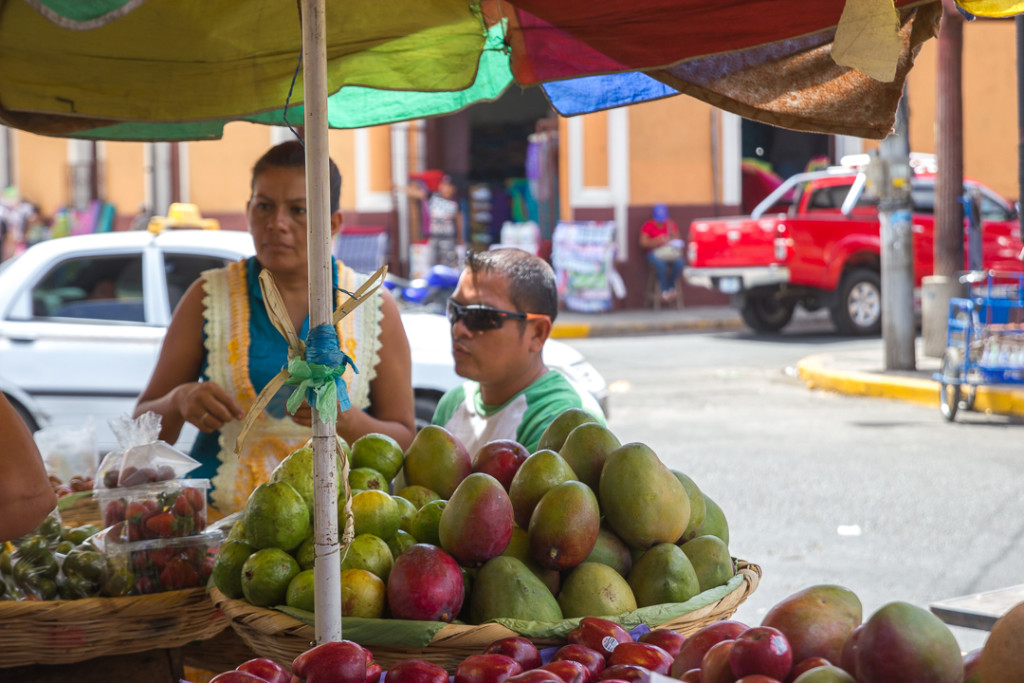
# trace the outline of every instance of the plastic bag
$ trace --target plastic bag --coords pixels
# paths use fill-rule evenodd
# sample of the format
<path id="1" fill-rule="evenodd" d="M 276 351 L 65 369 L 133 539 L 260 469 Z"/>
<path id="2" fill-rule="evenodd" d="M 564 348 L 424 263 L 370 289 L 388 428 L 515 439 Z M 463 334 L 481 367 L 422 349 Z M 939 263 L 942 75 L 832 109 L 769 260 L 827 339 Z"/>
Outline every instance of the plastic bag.
<path id="1" fill-rule="evenodd" d="M 105 456 L 96 475 L 96 488 L 111 488 L 133 486 L 179 478 L 199 466 L 199 462 L 158 438 L 161 418 L 156 413 L 148 412 L 134 419 L 125 415 L 108 422 L 121 447 L 120 451 L 112 451 Z"/>
<path id="2" fill-rule="evenodd" d="M 93 417 L 88 416 L 81 427 L 73 427 L 59 426 L 42 428 L 34 434 L 35 441 L 44 461 L 48 474 L 57 478 L 63 483 L 69 482 L 75 475 L 91 479 L 95 475 L 98 464 L 98 451 Z"/>

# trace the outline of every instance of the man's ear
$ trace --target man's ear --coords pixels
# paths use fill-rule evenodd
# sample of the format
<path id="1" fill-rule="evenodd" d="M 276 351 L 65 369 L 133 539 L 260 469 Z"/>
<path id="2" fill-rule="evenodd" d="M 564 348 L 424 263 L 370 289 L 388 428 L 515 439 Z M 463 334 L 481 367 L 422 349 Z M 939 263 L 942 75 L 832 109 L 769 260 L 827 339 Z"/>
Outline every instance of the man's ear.
<path id="1" fill-rule="evenodd" d="M 330 219 L 331 229 L 331 233 L 332 238 L 338 234 L 343 224 L 343 212 L 339 210 L 332 213 Z"/>
<path id="2" fill-rule="evenodd" d="M 529 348 L 531 352 L 538 353 L 542 351 L 543 347 L 550 335 L 552 330 L 553 324 L 551 319 L 536 319 L 533 323 L 528 325 L 530 337 L 530 341 Z"/>

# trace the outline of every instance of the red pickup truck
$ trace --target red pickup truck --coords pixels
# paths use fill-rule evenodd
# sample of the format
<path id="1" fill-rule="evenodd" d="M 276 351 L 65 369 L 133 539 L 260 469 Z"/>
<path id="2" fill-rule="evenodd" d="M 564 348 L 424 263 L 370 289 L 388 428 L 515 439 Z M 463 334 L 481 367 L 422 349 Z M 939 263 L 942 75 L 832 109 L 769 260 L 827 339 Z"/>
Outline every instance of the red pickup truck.
<path id="1" fill-rule="evenodd" d="M 837 168 L 824 171 L 798 174 L 788 179 L 754 209 L 750 216 L 693 220 L 689 228 L 685 277 L 688 283 L 729 294 L 747 325 L 759 332 L 778 332 L 788 323 L 797 304 L 810 311 L 828 307 L 834 325 L 845 334 L 878 334 L 881 328 L 880 231 L 877 202 L 864 192 L 865 176 L 850 168 Z M 983 267 L 1016 272 L 1024 270 L 1017 206 L 980 183 L 965 179 L 965 191 L 980 193 Z M 935 175 L 928 171 L 915 173 L 912 179 L 912 229 L 915 287 L 920 287 L 922 277 L 933 274 Z M 969 254 L 968 238 L 965 220 L 965 253 Z"/>

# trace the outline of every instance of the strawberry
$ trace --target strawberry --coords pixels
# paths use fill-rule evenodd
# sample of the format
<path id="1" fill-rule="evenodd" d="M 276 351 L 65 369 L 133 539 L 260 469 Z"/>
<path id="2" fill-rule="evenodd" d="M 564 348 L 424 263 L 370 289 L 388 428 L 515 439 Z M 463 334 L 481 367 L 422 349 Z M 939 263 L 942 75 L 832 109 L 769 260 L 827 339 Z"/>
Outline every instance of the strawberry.
<path id="1" fill-rule="evenodd" d="M 129 501 L 125 507 L 125 518 L 129 523 L 140 524 L 144 518 L 150 511 L 144 503 L 143 501 Z"/>
<path id="2" fill-rule="evenodd" d="M 169 537 L 173 535 L 175 521 L 173 515 L 169 512 L 163 512 L 152 516 L 145 521 L 145 529 L 148 538 Z"/>
<path id="3" fill-rule="evenodd" d="M 142 595 L 148 594 L 154 592 L 154 583 L 152 579 L 145 576 L 137 578 L 134 589 L 135 594 Z"/>
<path id="4" fill-rule="evenodd" d="M 186 496 L 184 494 L 178 495 L 171 507 L 171 511 L 176 515 L 182 517 L 187 516 L 191 517 L 194 513 L 193 507 L 190 504 Z"/>
<path id="5" fill-rule="evenodd" d="M 163 569 L 170 560 L 171 560 L 175 553 L 174 548 L 157 548 L 149 551 L 151 565 L 158 570 Z"/>
<path id="6" fill-rule="evenodd" d="M 149 561 L 149 556 L 145 550 L 133 552 L 132 555 L 132 562 L 137 572 L 142 572 L 147 568 Z"/>
<path id="7" fill-rule="evenodd" d="M 118 522 L 125 519 L 125 505 L 122 499 L 115 499 L 108 502 L 104 508 L 104 526 L 112 526 Z"/>
<path id="8" fill-rule="evenodd" d="M 198 586 L 200 581 L 198 572 L 185 558 L 177 556 L 170 559 L 160 575 L 160 581 L 163 586 L 169 589 L 178 589 Z"/>
<path id="9" fill-rule="evenodd" d="M 184 487 L 183 492 L 193 510 L 197 512 L 205 510 L 206 504 L 205 494 L 200 489 L 193 487 Z"/>

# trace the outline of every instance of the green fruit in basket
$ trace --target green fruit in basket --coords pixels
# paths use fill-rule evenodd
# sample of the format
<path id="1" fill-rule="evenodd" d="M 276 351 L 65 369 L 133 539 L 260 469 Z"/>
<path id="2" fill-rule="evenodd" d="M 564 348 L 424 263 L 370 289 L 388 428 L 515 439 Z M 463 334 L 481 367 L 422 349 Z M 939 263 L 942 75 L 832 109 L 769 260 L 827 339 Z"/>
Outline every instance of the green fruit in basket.
<path id="1" fill-rule="evenodd" d="M 96 525 L 88 524 L 70 529 L 66 535 L 67 539 L 76 545 L 80 544 L 96 533 L 97 533 L 101 530 Z"/>
<path id="2" fill-rule="evenodd" d="M 418 542 L 433 545 L 440 546 L 439 528 L 441 516 L 448 502 L 444 500 L 436 500 L 428 503 L 419 509 L 409 522 L 408 528 L 404 529 L 412 535 Z"/>
<path id="3" fill-rule="evenodd" d="M 211 571 L 211 575 L 215 586 L 226 596 L 233 599 L 239 599 L 243 597 L 242 582 L 242 570 L 245 562 L 255 551 L 254 547 L 242 541 L 232 540 L 223 542 L 220 546 Z"/>
<path id="4" fill-rule="evenodd" d="M 714 536 L 700 536 L 685 543 L 680 546 L 682 550 L 690 560 L 696 573 L 700 586 L 701 592 L 725 584 L 735 574 L 734 567 L 728 548 L 722 540 Z"/>
<path id="5" fill-rule="evenodd" d="M 18 545 L 17 552 L 19 558 L 32 562 L 49 552 L 49 546 L 47 541 L 44 537 L 37 535 L 32 535 L 27 537 Z"/>
<path id="6" fill-rule="evenodd" d="M 36 585 L 36 594 L 43 600 L 54 600 L 58 598 L 59 592 L 55 579 L 47 578 L 44 577 L 37 580 Z"/>
<path id="7" fill-rule="evenodd" d="M 240 517 L 236 522 L 233 523 L 225 539 L 226 541 L 237 540 L 245 542 L 245 531 L 243 522 Z"/>
<path id="8" fill-rule="evenodd" d="M 729 532 L 728 523 L 720 507 L 710 498 L 705 493 L 704 497 L 706 513 L 704 522 L 701 526 L 698 535 L 710 535 L 718 537 L 728 546 L 729 540 Z"/>
<path id="9" fill-rule="evenodd" d="M 512 557 L 522 562 L 548 589 L 553 595 L 557 593 L 561 579 L 560 573 L 556 570 L 544 568 L 534 559 L 530 552 L 528 535 L 526 530 L 516 526 L 513 530 L 511 538 L 502 555 Z"/>
<path id="10" fill-rule="evenodd" d="M 559 454 L 550 450 L 540 450 L 532 455 L 519 467 L 510 484 L 508 494 L 513 507 L 515 522 L 524 529 L 528 528 L 533 509 L 546 492 L 555 486 L 564 482 L 578 480 L 576 474 Z"/>
<path id="11" fill-rule="evenodd" d="M 352 468 L 371 468 L 381 473 L 389 483 L 394 478 L 402 467 L 404 460 L 404 454 L 399 444 L 392 438 L 386 435 L 377 433 L 371 433 L 363 436 L 354 441 L 351 447 L 350 464 Z"/>
<path id="12" fill-rule="evenodd" d="M 0 554 L 0 573 L 9 575 L 12 571 L 12 552 L 5 548 Z"/>
<path id="13" fill-rule="evenodd" d="M 307 537 L 293 553 L 293 555 L 300 566 L 301 570 L 312 569 L 315 563 L 315 541 L 314 536 L 311 532 Z"/>
<path id="14" fill-rule="evenodd" d="M 305 502 L 311 519 L 313 514 L 313 493 L 314 485 L 313 470 L 313 449 L 307 445 L 295 450 L 277 465 L 270 475 L 270 482 L 282 482 L 291 485 Z M 341 472 L 340 457 L 337 463 L 337 472 Z M 339 476 L 339 490 L 341 489 Z"/>
<path id="15" fill-rule="evenodd" d="M 675 543 L 682 535 L 687 526 L 690 514 L 689 501 L 684 486 L 660 460 L 655 452 L 643 443 L 628 443 L 608 455 L 600 477 L 599 492 L 600 507 L 610 528 L 630 547 L 645 549 L 662 542 Z"/>
<path id="16" fill-rule="evenodd" d="M 355 534 L 371 534 L 384 538 L 389 538 L 399 529 L 400 517 L 398 506 L 391 495 L 385 491 L 377 490 L 365 490 L 353 496 L 351 504 Z M 339 517 L 343 511 L 339 510 Z"/>
<path id="17" fill-rule="evenodd" d="M 558 602 L 548 589 L 526 565 L 514 557 L 498 556 L 487 561 L 478 571 L 473 582 L 473 589 L 470 596 L 470 621 L 477 624 L 496 618 L 520 619 L 545 622 L 558 622 L 564 617 Z"/>
<path id="18" fill-rule="evenodd" d="M 301 495 L 289 483 L 272 481 L 260 485 L 249 495 L 243 514 L 244 534 L 247 542 L 258 549 L 273 548 L 290 551 L 298 547 L 308 534 L 311 528 L 309 510 Z"/>
<path id="19" fill-rule="evenodd" d="M 374 490 L 388 492 L 388 481 L 383 474 L 374 469 L 367 467 L 353 468 L 349 474 L 349 479 L 350 487 L 354 490 Z"/>
<path id="20" fill-rule="evenodd" d="M 548 449 L 557 452 L 562 448 L 569 434 L 577 427 L 585 423 L 593 423 L 598 421 L 591 414 L 581 409 L 572 408 L 563 412 L 554 419 L 543 432 L 538 444 L 538 450 Z"/>
<path id="21" fill-rule="evenodd" d="M 386 582 L 393 566 L 394 560 L 390 549 L 384 540 L 371 534 L 362 534 L 355 537 L 344 554 L 341 563 L 341 570 L 355 568 L 367 570 Z"/>
<path id="22" fill-rule="evenodd" d="M 126 596 L 130 593 L 135 582 L 135 578 L 133 572 L 127 567 L 116 568 L 110 573 L 106 582 L 104 583 L 102 591 L 103 595 L 110 597 L 121 597 Z"/>
<path id="23" fill-rule="evenodd" d="M 49 541 L 56 541 L 60 539 L 62 535 L 62 526 L 60 520 L 54 516 L 49 516 L 40 523 L 36 530 L 38 534 Z"/>
<path id="24" fill-rule="evenodd" d="M 55 548 L 55 552 L 59 554 L 65 555 L 73 550 L 76 545 L 70 541 L 66 540 L 61 540 Z"/>
<path id="25" fill-rule="evenodd" d="M 661 543 L 647 550 L 632 567 L 627 579 L 639 608 L 658 604 L 684 602 L 701 592 L 699 581 L 695 569 L 682 549 L 672 543 Z"/>
<path id="26" fill-rule="evenodd" d="M 279 548 L 272 547 L 256 550 L 242 565 L 242 588 L 245 599 L 253 605 L 267 607 L 285 603 L 288 585 L 300 571 L 298 563 L 286 552 Z"/>
<path id="27" fill-rule="evenodd" d="M 343 617 L 382 618 L 386 602 L 386 584 L 380 578 L 368 571 L 353 568 L 342 571 L 341 576 L 341 591 L 342 613 Z"/>
<path id="28" fill-rule="evenodd" d="M 419 509 L 416 505 L 409 500 L 398 495 L 394 495 L 393 498 L 398 508 L 399 514 L 399 529 L 406 529 L 408 524 Z"/>
<path id="29" fill-rule="evenodd" d="M 619 448 L 621 444 L 617 437 L 606 427 L 596 422 L 588 422 L 578 426 L 569 433 L 558 452 L 576 474 L 579 479 L 596 492 L 599 486 L 600 474 L 608 454 Z"/>
<path id="30" fill-rule="evenodd" d="M 601 528 L 593 549 L 585 561 L 605 564 L 613 568 L 623 576 L 628 576 L 633 564 L 631 551 L 621 539 L 610 530 Z"/>
<path id="31" fill-rule="evenodd" d="M 565 578 L 558 596 L 558 602 L 564 618 L 570 618 L 588 616 L 615 616 L 635 610 L 637 606 L 636 600 L 626 579 L 609 566 L 598 563 L 584 562 L 573 569 Z"/>
<path id="32" fill-rule="evenodd" d="M 472 464 L 471 457 L 462 443 L 443 427 L 436 425 L 428 425 L 417 433 L 405 454 L 403 469 L 407 483 L 425 486 L 443 498 L 449 498 L 462 480 L 472 472 Z"/>
<path id="33" fill-rule="evenodd" d="M 706 514 L 706 500 L 696 483 L 687 475 L 677 470 L 672 470 L 672 472 L 684 487 L 689 502 L 690 514 L 687 526 L 678 542 L 683 542 L 700 535 L 699 531 L 705 520 Z"/>
<path id="34" fill-rule="evenodd" d="M 390 538 L 386 541 L 393 558 L 397 558 L 406 548 L 417 543 L 417 539 L 409 533 L 400 529 Z"/>
<path id="35" fill-rule="evenodd" d="M 102 583 L 107 579 L 108 567 L 107 557 L 100 552 L 88 550 L 78 550 L 68 555 L 64 560 L 63 569 L 66 575 L 71 574 L 79 575 L 92 582 Z"/>
<path id="36" fill-rule="evenodd" d="M 405 499 L 412 503 L 414 507 L 418 510 L 428 503 L 435 500 L 439 500 L 442 498 L 436 492 L 421 485 L 411 485 L 401 488 L 395 495 Z"/>
<path id="37" fill-rule="evenodd" d="M 315 593 L 314 577 L 314 573 L 313 569 L 306 569 L 296 574 L 289 583 L 286 591 L 285 604 L 291 607 L 308 611 L 313 613 L 315 605 L 314 597 Z"/>

